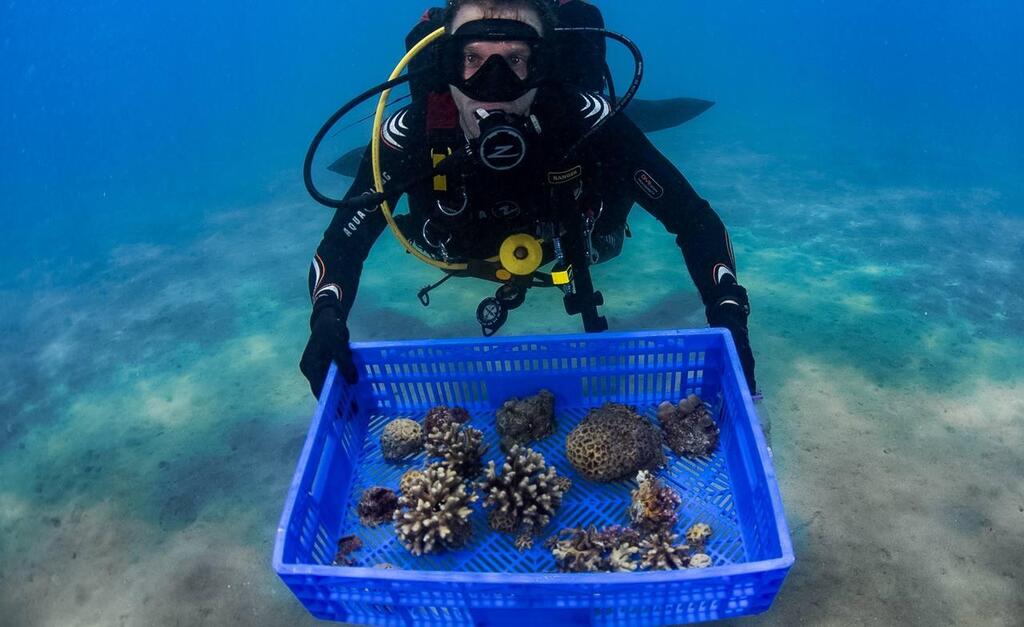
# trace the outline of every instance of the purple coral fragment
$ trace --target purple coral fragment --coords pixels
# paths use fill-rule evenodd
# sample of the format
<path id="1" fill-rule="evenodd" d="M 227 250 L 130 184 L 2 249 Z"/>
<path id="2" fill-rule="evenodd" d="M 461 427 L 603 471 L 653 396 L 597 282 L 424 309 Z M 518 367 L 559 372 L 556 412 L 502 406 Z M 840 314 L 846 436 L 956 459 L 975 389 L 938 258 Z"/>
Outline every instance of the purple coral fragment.
<path id="1" fill-rule="evenodd" d="M 398 495 L 392 490 L 381 487 L 373 487 L 364 491 L 357 507 L 357 511 L 361 523 L 371 528 L 392 520 L 394 512 L 398 507 Z"/>

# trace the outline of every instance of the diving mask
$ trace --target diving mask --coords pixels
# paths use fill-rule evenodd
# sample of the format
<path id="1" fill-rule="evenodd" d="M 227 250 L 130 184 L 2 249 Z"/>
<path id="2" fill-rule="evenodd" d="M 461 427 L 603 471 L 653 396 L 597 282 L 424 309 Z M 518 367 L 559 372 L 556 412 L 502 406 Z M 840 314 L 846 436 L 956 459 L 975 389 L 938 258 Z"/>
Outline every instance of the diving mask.
<path id="1" fill-rule="evenodd" d="M 470 98 L 482 102 L 509 102 L 519 99 L 540 84 L 546 73 L 546 53 L 543 39 L 535 29 L 526 23 L 515 20 L 499 19 L 487 19 L 467 22 L 449 37 L 443 59 L 445 80 Z M 529 50 L 523 77 L 513 69 L 506 58 L 499 54 L 492 54 L 481 64 L 467 65 L 467 47 L 479 42 L 516 42 L 524 44 Z"/>

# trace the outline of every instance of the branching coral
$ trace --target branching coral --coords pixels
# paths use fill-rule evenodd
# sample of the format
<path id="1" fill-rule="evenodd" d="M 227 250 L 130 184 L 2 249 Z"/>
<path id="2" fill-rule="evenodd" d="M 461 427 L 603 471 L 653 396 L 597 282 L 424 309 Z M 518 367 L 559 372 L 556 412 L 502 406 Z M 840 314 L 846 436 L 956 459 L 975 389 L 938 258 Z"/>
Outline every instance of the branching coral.
<path id="1" fill-rule="evenodd" d="M 686 568 L 690 562 L 688 545 L 676 545 L 676 535 L 667 531 L 663 531 L 644 536 L 640 543 L 640 549 L 642 556 L 641 567 L 646 570 L 669 570 Z"/>
<path id="2" fill-rule="evenodd" d="M 477 495 L 469 491 L 461 477 L 452 469 L 442 464 L 433 464 L 421 473 L 411 477 L 399 499 L 399 509 L 394 513 L 395 529 L 401 543 L 415 556 L 463 546 L 469 538 L 472 530 L 469 519 L 472 512 L 472 504 L 478 499 Z"/>
<path id="3" fill-rule="evenodd" d="M 450 422 L 429 432 L 427 437 L 426 448 L 428 456 L 443 458 L 443 464 L 451 468 L 465 480 L 471 480 L 478 476 L 483 467 L 483 457 L 488 447 L 483 442 L 483 433 L 476 429 L 453 422 Z"/>
<path id="4" fill-rule="evenodd" d="M 417 422 L 409 419 L 398 419 L 388 423 L 383 429 L 381 437 L 381 446 L 383 457 L 389 461 L 398 461 L 408 456 L 419 452 L 423 447 L 423 430 Z"/>
<path id="5" fill-rule="evenodd" d="M 547 525 L 560 507 L 563 496 L 572 483 L 567 478 L 558 476 L 555 467 L 547 465 L 543 456 L 529 448 L 513 445 L 500 471 L 494 460 L 489 462 L 484 478 L 479 484 L 484 497 L 484 508 L 492 508 L 488 519 L 492 529 L 516 535 L 516 545 L 521 551 L 532 546 L 534 537 Z"/>
<path id="6" fill-rule="evenodd" d="M 677 510 L 681 502 L 681 497 L 675 490 L 665 485 L 649 471 L 640 471 L 637 476 L 638 487 L 631 492 L 631 503 L 628 511 L 631 522 L 639 530 L 651 533 L 664 530 L 671 530 L 678 518 Z"/>
<path id="7" fill-rule="evenodd" d="M 566 442 L 567 456 L 575 468 L 588 479 L 600 482 L 609 482 L 633 475 L 640 469 L 653 469 L 663 466 L 665 462 L 660 435 L 656 427 L 643 417 L 636 413 L 635 408 L 615 403 L 609 403 L 590 412 L 569 435 Z"/>
<path id="8" fill-rule="evenodd" d="M 640 534 L 635 529 L 613 526 L 600 531 L 593 527 L 564 529 L 547 541 L 546 545 L 551 551 L 559 571 L 580 573 L 589 572 L 628 572 L 637 570 L 641 539 Z"/>
<path id="9" fill-rule="evenodd" d="M 451 407 L 440 405 L 429 410 L 423 422 L 423 428 L 427 434 L 450 423 L 463 424 L 470 420 L 470 415 L 467 410 L 461 407 Z"/>
<path id="10" fill-rule="evenodd" d="M 502 450 L 507 451 L 517 444 L 525 444 L 544 438 L 555 431 L 554 414 L 554 395 L 546 389 L 540 391 L 537 395 L 520 400 L 515 398 L 506 401 L 496 413 L 496 428 L 501 437 L 500 442 Z"/>
<path id="11" fill-rule="evenodd" d="M 371 528 L 392 520 L 394 512 L 398 506 L 398 496 L 394 491 L 381 487 L 373 487 L 364 491 L 357 506 L 357 512 L 361 523 Z"/>
<path id="12" fill-rule="evenodd" d="M 675 405 L 667 401 L 658 406 L 657 416 L 664 434 L 666 444 L 677 454 L 698 457 L 710 455 L 718 445 L 719 430 L 706 406 L 698 396 L 692 395 Z"/>

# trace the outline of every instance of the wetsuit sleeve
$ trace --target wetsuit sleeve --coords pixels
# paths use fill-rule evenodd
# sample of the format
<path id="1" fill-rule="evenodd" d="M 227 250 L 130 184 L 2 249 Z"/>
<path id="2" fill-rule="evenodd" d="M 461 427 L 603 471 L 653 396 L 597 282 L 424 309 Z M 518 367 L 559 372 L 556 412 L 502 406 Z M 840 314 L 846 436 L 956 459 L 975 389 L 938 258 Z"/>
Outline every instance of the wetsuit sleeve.
<path id="1" fill-rule="evenodd" d="M 690 274 L 706 306 L 713 305 L 736 281 L 736 265 L 730 240 L 724 224 L 708 202 L 699 196 L 680 171 L 651 143 L 643 132 L 624 115 L 618 115 L 610 121 L 604 134 L 609 143 L 607 150 L 614 156 L 615 178 L 628 185 L 633 199 L 662 223 L 668 232 L 675 236 Z"/>
<path id="2" fill-rule="evenodd" d="M 379 206 L 367 209 L 338 208 L 328 227 L 312 261 L 309 274 L 309 290 L 313 306 L 312 320 L 316 319 L 317 313 L 328 307 L 337 309 L 343 321 L 347 320 L 355 299 L 364 263 L 376 241 L 387 226 L 386 220 Z M 382 145 L 381 154 L 384 180 L 407 181 L 410 154 Z M 357 175 L 345 198 L 345 200 L 374 191 L 371 162 L 368 148 L 364 156 Z M 397 197 L 392 199 L 391 207 L 398 201 Z"/>

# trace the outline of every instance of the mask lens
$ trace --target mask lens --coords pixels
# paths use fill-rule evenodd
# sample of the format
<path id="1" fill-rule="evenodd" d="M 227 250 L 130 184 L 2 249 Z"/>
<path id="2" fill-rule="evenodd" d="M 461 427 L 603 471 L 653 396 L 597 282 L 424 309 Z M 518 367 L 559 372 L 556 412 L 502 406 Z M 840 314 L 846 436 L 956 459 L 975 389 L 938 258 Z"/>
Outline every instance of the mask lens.
<path id="1" fill-rule="evenodd" d="M 521 80 L 527 80 L 530 76 L 530 62 L 533 55 L 533 48 L 525 42 L 472 42 L 464 45 L 461 56 L 461 74 L 463 80 L 468 80 L 478 73 L 492 58 L 506 64 L 514 75 Z"/>

